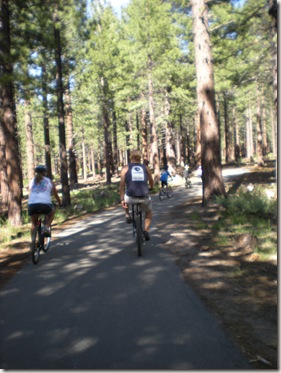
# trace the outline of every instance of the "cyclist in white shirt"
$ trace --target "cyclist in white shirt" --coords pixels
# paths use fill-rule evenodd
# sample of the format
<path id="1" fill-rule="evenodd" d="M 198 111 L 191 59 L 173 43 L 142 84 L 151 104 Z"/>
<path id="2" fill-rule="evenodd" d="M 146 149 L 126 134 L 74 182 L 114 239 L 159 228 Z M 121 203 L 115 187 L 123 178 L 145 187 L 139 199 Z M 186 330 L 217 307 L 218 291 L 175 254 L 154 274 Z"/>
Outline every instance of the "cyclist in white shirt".
<path id="1" fill-rule="evenodd" d="M 45 165 L 40 165 L 35 168 L 35 177 L 30 181 L 29 186 L 28 213 L 31 219 L 31 234 L 36 226 L 38 218 L 38 211 L 46 215 L 46 222 L 45 231 L 43 232 L 46 236 L 50 236 L 50 227 L 53 220 L 55 211 L 51 199 L 52 193 L 61 207 L 61 200 L 59 196 L 55 186 L 51 180 L 47 176 L 47 169 Z"/>

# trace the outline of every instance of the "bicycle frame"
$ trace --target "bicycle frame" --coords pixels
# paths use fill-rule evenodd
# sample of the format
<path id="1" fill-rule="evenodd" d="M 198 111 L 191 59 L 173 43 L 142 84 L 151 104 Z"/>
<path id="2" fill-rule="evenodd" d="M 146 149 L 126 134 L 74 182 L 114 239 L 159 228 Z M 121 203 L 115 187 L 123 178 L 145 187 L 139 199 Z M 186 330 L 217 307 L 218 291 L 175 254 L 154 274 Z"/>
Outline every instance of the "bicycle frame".
<path id="1" fill-rule="evenodd" d="M 138 256 L 142 256 L 142 248 L 144 243 L 143 224 L 142 217 L 141 204 L 140 203 L 136 203 L 131 205 L 132 216 L 133 236 L 134 237 L 136 237 L 136 242 L 137 246 Z"/>
<path id="2" fill-rule="evenodd" d="M 168 185 L 169 186 L 164 185 L 166 186 L 162 187 L 161 188 L 159 191 L 159 198 L 161 201 L 164 200 L 165 197 L 170 198 L 171 198 L 172 194 L 172 190 L 170 186 Z"/>
<path id="3" fill-rule="evenodd" d="M 43 213 L 38 213 L 37 225 L 32 233 L 32 237 L 31 250 L 32 260 L 33 264 L 37 264 L 39 261 L 40 251 L 42 250 L 46 253 L 50 245 L 51 239 L 51 237 L 47 237 L 42 234 L 42 225 L 45 226 L 46 221 L 46 217 Z"/>

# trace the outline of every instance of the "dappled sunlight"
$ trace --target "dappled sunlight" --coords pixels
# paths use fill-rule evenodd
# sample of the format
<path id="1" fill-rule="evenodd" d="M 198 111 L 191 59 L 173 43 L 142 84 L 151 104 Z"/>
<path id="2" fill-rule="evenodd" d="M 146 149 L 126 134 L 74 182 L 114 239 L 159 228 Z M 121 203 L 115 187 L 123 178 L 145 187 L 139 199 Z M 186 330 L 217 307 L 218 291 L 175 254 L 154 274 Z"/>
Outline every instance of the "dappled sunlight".
<path id="1" fill-rule="evenodd" d="M 35 293 L 36 295 L 41 296 L 48 297 L 59 291 L 65 287 L 65 286 L 64 282 L 58 283 L 57 281 L 55 284 L 51 285 L 52 284 L 43 287 Z"/>
<path id="2" fill-rule="evenodd" d="M 2 342 L 6 349 L 12 348 L 14 340 L 24 346 L 21 357 L 29 356 L 31 348 L 34 356 L 40 356 L 40 362 L 35 362 L 34 368 L 43 369 L 78 369 L 133 368 L 154 366 L 155 358 L 159 359 L 158 367 L 173 369 L 191 369 L 200 363 L 202 354 L 215 346 L 211 341 L 209 328 L 213 327 L 212 323 L 202 326 L 196 311 L 192 314 L 193 296 L 182 282 L 178 282 L 178 271 L 171 261 L 171 254 L 164 249 L 167 242 L 172 249 L 175 242 L 181 241 L 182 254 L 188 248 L 195 251 L 200 232 L 184 226 L 183 215 L 180 206 L 187 202 L 188 190 L 177 188 L 171 200 L 160 202 L 157 195 L 153 197 L 154 218 L 157 222 L 162 213 L 170 210 L 174 213 L 171 224 L 164 218 L 160 224 L 152 223 L 151 232 L 151 241 L 145 243 L 142 257 L 138 257 L 135 240 L 132 236 L 132 226 L 125 223 L 123 210 L 116 210 L 88 219 L 66 230 L 53 241 L 48 253 L 41 257 L 38 266 L 27 265 L 20 274 L 25 291 L 24 300 L 20 301 L 22 315 L 29 315 L 17 321 L 3 333 Z M 204 254 L 197 251 L 197 259 L 191 261 L 188 269 L 207 291 L 219 291 L 224 285 L 215 261 L 213 278 L 204 279 Z M 14 292 L 19 285 L 15 282 L 10 284 Z M 234 264 L 228 259 L 223 263 L 228 267 Z M 10 315 L 6 314 L 5 325 L 9 324 Z M 183 304 L 178 304 L 179 293 Z M 197 349 L 197 355 L 189 352 Z M 206 331 L 204 339 L 199 336 Z M 200 306 L 196 302 L 195 309 Z M 192 218 L 187 214 L 186 219 Z"/>
<path id="3" fill-rule="evenodd" d="M 78 340 L 73 342 L 69 349 L 68 354 L 75 354 L 83 352 L 91 348 L 98 343 L 98 339 L 96 338 L 89 338 L 89 337 L 87 338 L 80 339 Z"/>

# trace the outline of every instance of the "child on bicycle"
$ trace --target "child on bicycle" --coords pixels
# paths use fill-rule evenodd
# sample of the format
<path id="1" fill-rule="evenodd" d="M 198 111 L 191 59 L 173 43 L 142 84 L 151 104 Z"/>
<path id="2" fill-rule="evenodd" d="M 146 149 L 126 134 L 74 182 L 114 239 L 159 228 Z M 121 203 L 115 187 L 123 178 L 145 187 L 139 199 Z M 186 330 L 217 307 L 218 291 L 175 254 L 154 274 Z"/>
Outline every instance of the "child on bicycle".
<path id="1" fill-rule="evenodd" d="M 45 165 L 40 165 L 35 168 L 35 177 L 30 181 L 29 186 L 28 213 L 31 219 L 31 235 L 36 227 L 38 218 L 38 211 L 46 215 L 46 224 L 45 229 L 43 232 L 45 235 L 50 237 L 50 227 L 53 220 L 55 211 L 51 199 L 51 195 L 53 194 L 57 201 L 60 207 L 61 205 L 61 200 L 59 196 L 55 186 L 51 180 L 47 176 L 47 169 Z"/>
<path id="2" fill-rule="evenodd" d="M 160 177 L 161 185 L 162 188 L 164 188 L 164 186 L 168 187 L 168 178 L 172 176 L 171 175 L 168 170 L 168 165 L 165 165 L 164 167 L 164 171 L 162 173 Z"/>

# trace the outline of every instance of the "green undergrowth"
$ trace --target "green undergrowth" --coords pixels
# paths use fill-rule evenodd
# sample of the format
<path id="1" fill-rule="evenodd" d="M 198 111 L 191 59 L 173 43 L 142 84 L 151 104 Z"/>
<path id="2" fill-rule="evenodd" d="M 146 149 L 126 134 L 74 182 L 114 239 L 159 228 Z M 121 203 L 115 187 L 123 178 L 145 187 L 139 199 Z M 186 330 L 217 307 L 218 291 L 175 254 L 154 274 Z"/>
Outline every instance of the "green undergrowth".
<path id="1" fill-rule="evenodd" d="M 235 194 L 230 194 L 227 198 L 219 197 L 216 198 L 216 203 L 223 207 L 220 218 L 212 224 L 212 230 L 218 232 L 217 237 L 218 243 L 223 246 L 228 245 L 233 245 L 234 238 L 246 233 L 257 238 L 257 243 L 254 248 L 254 252 L 258 254 L 262 260 L 266 260 L 277 254 L 277 198 L 268 196 L 268 189 L 262 186 L 256 187 L 253 192 L 248 192 L 244 186 L 241 186 Z"/>
<path id="2" fill-rule="evenodd" d="M 56 210 L 55 218 L 53 224 L 60 225 L 67 220 L 85 215 L 85 214 L 95 212 L 103 208 L 109 207 L 118 204 L 120 200 L 119 193 L 119 183 L 114 183 L 110 185 L 102 185 L 97 187 L 89 186 L 82 189 L 75 189 L 70 192 L 71 198 L 71 206 L 59 209 Z M 30 224 L 26 205 L 23 208 L 23 226 L 19 227 L 11 227 L 6 217 L 0 218 L 0 227 L 1 231 L 0 244 L 0 248 L 4 248 L 11 247 L 15 240 L 29 240 L 30 236 Z"/>

